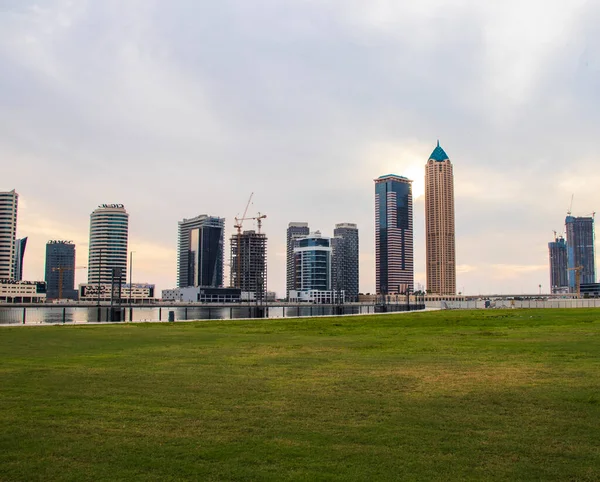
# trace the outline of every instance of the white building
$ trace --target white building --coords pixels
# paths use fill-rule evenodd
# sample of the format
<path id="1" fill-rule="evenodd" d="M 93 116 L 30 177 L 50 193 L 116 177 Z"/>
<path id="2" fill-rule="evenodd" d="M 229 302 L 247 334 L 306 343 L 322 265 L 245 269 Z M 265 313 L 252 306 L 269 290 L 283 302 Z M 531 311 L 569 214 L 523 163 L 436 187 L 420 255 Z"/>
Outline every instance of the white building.
<path id="1" fill-rule="evenodd" d="M 162 301 L 169 302 L 196 303 L 230 303 L 239 302 L 241 298 L 241 290 L 234 288 L 191 287 L 181 287 L 183 288 L 167 289 L 162 291 Z"/>
<path id="2" fill-rule="evenodd" d="M 125 283 L 126 277 L 128 246 L 128 221 L 129 215 L 122 204 L 103 204 L 93 211 L 90 217 L 90 234 L 88 276 L 88 284 L 92 285 L 100 283 L 111 285 L 113 273 Z"/>
<path id="3" fill-rule="evenodd" d="M 289 302 L 304 302 L 318 304 L 326 304 L 345 303 L 345 290 L 338 291 L 330 290 L 290 290 L 289 297 Z"/>
<path id="4" fill-rule="evenodd" d="M 16 232 L 17 220 L 18 194 L 14 190 L 7 192 L 0 192 L 0 279 L 15 279 L 14 264 L 16 252 Z"/>
<path id="5" fill-rule="evenodd" d="M 155 301 L 155 285 L 146 283 L 134 283 L 133 285 L 125 284 L 121 284 L 121 303 L 129 303 L 129 299 L 133 304 Z M 79 301 L 98 301 L 105 302 L 111 300 L 111 284 L 79 284 Z M 116 283 L 114 286 L 112 300 L 119 300 L 119 287 Z M 98 298 L 98 292 L 100 292 L 100 296 Z"/>
<path id="6" fill-rule="evenodd" d="M 42 281 L 19 281 L 4 279 L 0 279 L 0 302 L 11 303 L 33 303 L 44 302 L 46 299 L 46 283 Z"/>

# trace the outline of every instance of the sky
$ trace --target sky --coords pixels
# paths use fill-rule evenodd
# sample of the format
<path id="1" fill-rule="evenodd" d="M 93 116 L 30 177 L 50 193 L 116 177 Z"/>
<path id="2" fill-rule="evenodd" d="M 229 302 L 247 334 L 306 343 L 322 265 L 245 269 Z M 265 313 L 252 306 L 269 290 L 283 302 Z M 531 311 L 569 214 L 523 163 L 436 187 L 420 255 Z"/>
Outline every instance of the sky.
<path id="1" fill-rule="evenodd" d="M 309 0 L 168 0 L 0 0 L 0 190 L 16 189 L 20 196 L 17 235 L 29 237 L 23 275 L 30 280 L 44 278 L 45 243 L 51 239 L 73 240 L 77 246 L 77 266 L 87 266 L 89 215 L 100 203 L 123 203 L 130 214 L 130 250 L 134 250 L 133 282 L 155 282 L 159 290 L 176 286 L 177 221 L 204 213 L 226 218 L 227 238 L 233 233 L 234 216 L 241 214 L 251 193 L 255 193 L 248 213 L 266 213 L 263 230 L 268 236 L 268 288 L 285 295 L 285 233 L 288 222 L 301 221 L 329 236 L 338 222 L 354 222 L 360 229 L 360 290 L 365 293 L 375 291 L 374 178 L 391 172 L 414 179 L 415 282 L 425 284 L 424 166 L 438 139 L 454 165 L 458 290 L 468 294 L 549 291 L 548 242 L 564 229 L 564 218 L 572 200 L 573 215 L 589 215 L 599 207 L 598 133 L 600 126 L 600 1 L 529 0 L 481 1 Z M 86 282 L 86 269 L 77 270 L 77 283 Z"/>

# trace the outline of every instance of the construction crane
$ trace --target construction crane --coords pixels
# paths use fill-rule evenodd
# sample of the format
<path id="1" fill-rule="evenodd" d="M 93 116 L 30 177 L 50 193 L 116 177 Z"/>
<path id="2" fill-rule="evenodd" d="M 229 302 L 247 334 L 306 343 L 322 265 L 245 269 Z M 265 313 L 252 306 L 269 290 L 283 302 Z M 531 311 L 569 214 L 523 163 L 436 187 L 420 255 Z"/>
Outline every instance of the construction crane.
<path id="1" fill-rule="evenodd" d="M 237 230 L 237 251 L 236 256 L 237 260 L 236 265 L 236 284 L 235 288 L 241 288 L 241 258 L 240 254 L 241 238 L 243 221 L 247 219 L 246 215 L 253 196 L 253 191 L 249 198 L 243 214 L 241 218 L 235 217 L 236 224 L 234 226 Z"/>
<path id="2" fill-rule="evenodd" d="M 257 215 L 258 216 L 252 219 L 255 219 L 257 221 L 258 233 L 260 234 L 261 232 L 262 220 L 266 218 L 267 218 L 267 216 L 259 212 Z"/>
<path id="3" fill-rule="evenodd" d="M 567 213 L 568 216 L 571 216 L 572 211 L 572 207 L 573 203 L 574 194 L 572 194 L 570 205 L 568 210 Z"/>
<path id="4" fill-rule="evenodd" d="M 577 298 L 580 298 L 580 287 L 581 273 L 583 269 L 583 266 L 576 266 L 578 267 L 568 268 L 568 271 L 575 271 L 576 283 L 576 290 Z"/>
<path id="5" fill-rule="evenodd" d="M 62 299 L 63 291 L 63 277 L 64 271 L 73 271 L 79 269 L 87 269 L 87 267 L 86 266 L 76 267 L 64 267 L 60 266 L 62 267 L 56 267 L 52 268 L 52 271 L 58 271 L 59 273 L 59 293 L 58 299 Z"/>

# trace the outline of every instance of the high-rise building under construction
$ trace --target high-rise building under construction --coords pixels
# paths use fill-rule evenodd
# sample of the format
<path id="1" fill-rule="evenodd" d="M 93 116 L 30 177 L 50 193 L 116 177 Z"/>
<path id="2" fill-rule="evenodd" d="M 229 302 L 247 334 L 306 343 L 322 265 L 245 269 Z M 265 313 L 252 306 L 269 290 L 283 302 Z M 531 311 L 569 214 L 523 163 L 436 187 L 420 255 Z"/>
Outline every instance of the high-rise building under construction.
<path id="1" fill-rule="evenodd" d="M 568 215 L 565 219 L 567 240 L 567 251 L 568 269 L 569 287 L 572 292 L 576 292 L 577 288 L 577 272 L 579 272 L 579 282 L 587 284 L 596 282 L 595 277 L 594 229 L 594 216 L 578 217 Z"/>
<path id="2" fill-rule="evenodd" d="M 567 246 L 564 237 L 556 235 L 554 241 L 548 243 L 550 268 L 550 285 L 551 293 L 555 294 L 568 290 L 567 251 Z"/>
<path id="3" fill-rule="evenodd" d="M 242 292 L 246 292 L 253 293 L 256 300 L 264 299 L 267 288 L 267 236 L 263 233 L 258 233 L 252 229 L 239 234 L 233 234 L 230 239 L 231 250 L 230 277 L 231 287 L 241 289 Z"/>

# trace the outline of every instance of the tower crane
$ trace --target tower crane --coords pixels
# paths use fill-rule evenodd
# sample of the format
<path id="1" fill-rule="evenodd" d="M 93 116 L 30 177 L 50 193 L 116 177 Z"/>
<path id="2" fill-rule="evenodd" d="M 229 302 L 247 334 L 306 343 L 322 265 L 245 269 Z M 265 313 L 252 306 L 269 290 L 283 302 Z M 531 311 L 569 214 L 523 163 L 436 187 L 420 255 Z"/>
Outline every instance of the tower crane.
<path id="1" fill-rule="evenodd" d="M 567 213 L 568 216 L 571 216 L 572 211 L 572 207 L 573 203 L 574 194 L 572 194 L 570 205 L 568 210 Z"/>
<path id="2" fill-rule="evenodd" d="M 59 289 L 58 298 L 62 300 L 63 290 L 63 281 L 64 271 L 73 271 L 79 269 L 87 269 L 87 267 L 86 266 L 74 267 L 67 267 L 59 266 L 61 267 L 56 267 L 52 268 L 52 271 L 58 271 L 59 275 Z"/>

